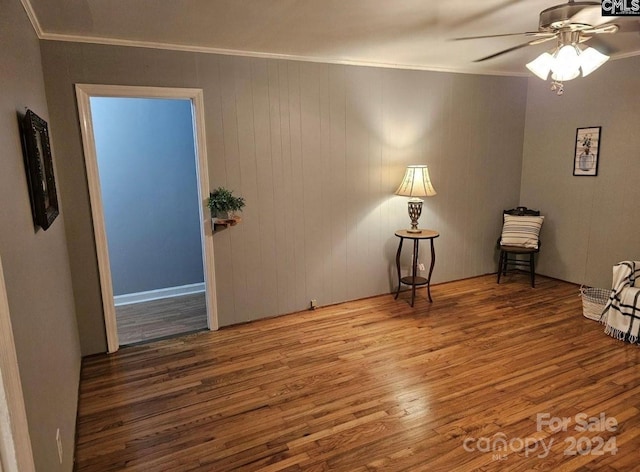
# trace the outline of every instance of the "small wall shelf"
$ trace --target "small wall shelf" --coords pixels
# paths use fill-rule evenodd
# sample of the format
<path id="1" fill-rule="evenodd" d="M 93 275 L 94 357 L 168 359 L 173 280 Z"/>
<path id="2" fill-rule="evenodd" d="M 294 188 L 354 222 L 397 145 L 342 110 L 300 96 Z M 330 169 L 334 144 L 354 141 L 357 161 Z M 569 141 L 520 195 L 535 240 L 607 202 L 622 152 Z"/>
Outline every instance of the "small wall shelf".
<path id="1" fill-rule="evenodd" d="M 212 222 L 213 232 L 217 232 L 227 228 L 227 227 L 236 225 L 242 221 L 241 217 L 235 217 L 227 219 L 212 218 Z"/>

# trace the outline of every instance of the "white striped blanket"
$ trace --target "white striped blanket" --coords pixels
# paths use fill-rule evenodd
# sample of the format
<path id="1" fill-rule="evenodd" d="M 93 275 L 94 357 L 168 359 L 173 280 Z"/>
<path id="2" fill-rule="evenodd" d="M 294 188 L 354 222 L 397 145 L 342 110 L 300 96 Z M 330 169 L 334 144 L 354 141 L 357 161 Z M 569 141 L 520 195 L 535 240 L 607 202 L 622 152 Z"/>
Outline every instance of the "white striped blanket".
<path id="1" fill-rule="evenodd" d="M 640 261 L 623 261 L 613 266 L 613 280 L 611 293 L 600 320 L 605 326 L 605 333 L 617 339 L 640 345 L 640 287 L 634 287 L 636 279 L 640 279 Z"/>

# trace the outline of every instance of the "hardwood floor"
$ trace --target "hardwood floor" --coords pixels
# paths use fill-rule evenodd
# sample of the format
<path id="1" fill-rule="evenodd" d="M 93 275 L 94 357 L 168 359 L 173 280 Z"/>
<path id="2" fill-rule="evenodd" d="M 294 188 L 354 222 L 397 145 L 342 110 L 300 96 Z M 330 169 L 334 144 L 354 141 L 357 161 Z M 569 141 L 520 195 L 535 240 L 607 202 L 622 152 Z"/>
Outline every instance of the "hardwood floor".
<path id="1" fill-rule="evenodd" d="M 76 459 L 77 471 L 379 471 L 528 471 L 640 471 L 640 348 L 620 342 L 604 334 L 602 325 L 582 317 L 578 286 L 538 276 L 536 289 L 530 288 L 527 277 L 515 275 L 497 286 L 494 275 L 432 286 L 433 304 L 427 302 L 421 289 L 414 310 L 409 305 L 410 292 L 403 292 L 397 301 L 387 295 L 144 345 L 125 348 L 114 354 L 84 359 L 81 382 Z M 591 430 L 577 431 L 583 420 L 581 413 L 599 420 L 588 421 Z M 537 424 L 538 415 L 547 415 L 553 425 Z M 554 418 L 568 418 L 564 432 Z"/>
<path id="2" fill-rule="evenodd" d="M 207 329 L 207 322 L 205 292 L 125 305 L 117 306 L 116 310 L 119 344 L 125 345 L 157 339 Z"/>

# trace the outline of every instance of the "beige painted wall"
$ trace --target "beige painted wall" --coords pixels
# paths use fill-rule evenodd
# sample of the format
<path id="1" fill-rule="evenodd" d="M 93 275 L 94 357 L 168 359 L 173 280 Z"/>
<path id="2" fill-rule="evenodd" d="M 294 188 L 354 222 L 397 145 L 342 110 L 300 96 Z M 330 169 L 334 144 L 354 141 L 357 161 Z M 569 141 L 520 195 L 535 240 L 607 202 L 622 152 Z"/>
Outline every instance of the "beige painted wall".
<path id="1" fill-rule="evenodd" d="M 495 272 L 495 242 L 501 226 L 501 209 L 518 204 L 527 79 L 369 68 L 45 41 L 41 42 L 47 92 L 58 153 L 62 195 L 65 201 L 69 250 L 83 355 L 106 350 L 95 252 L 73 84 L 80 83 L 196 87 L 204 90 L 211 187 L 226 185 L 248 200 L 241 224 L 214 236 L 220 322 L 222 326 L 304 309 L 313 297 L 322 305 L 390 292 L 396 284 L 394 261 L 398 241 L 393 232 L 408 225 L 406 198 L 392 196 L 408 164 L 428 163 L 438 196 L 427 199 L 420 225 L 439 230 L 435 283 Z M 408 267 L 410 254 L 407 249 L 403 264 Z M 428 265 L 426 249 L 420 259 Z"/>
<path id="2" fill-rule="evenodd" d="M 543 243 L 537 268 L 539 273 L 577 283 L 606 288 L 611 286 L 612 266 L 623 259 L 640 259 L 640 187 L 637 180 L 640 175 L 640 134 L 637 129 L 640 116 L 640 78 L 640 56 L 622 60 L 610 61 L 592 75 L 565 83 L 565 95 L 557 96 L 549 90 L 549 84 L 534 78 L 529 79 L 523 162 L 521 204 L 541 210 L 546 217 L 541 236 Z M 573 158 L 576 127 L 602 126 L 598 177 L 573 177 Z"/>
<path id="3" fill-rule="evenodd" d="M 0 0 L 0 141 L 2 148 L 0 169 L 0 247 L 19 367 L 36 468 L 40 471 L 72 471 L 75 422 L 80 365 L 80 351 L 66 242 L 64 211 L 46 232 L 33 229 L 27 184 L 18 128 L 17 113 L 24 113 L 27 106 L 47 121 L 48 115 L 38 40 L 19 0 Z M 56 441 L 56 428 L 61 430 L 64 452 L 64 464 L 59 465 Z M 56 164 L 59 157 L 54 139 L 52 145 Z"/>

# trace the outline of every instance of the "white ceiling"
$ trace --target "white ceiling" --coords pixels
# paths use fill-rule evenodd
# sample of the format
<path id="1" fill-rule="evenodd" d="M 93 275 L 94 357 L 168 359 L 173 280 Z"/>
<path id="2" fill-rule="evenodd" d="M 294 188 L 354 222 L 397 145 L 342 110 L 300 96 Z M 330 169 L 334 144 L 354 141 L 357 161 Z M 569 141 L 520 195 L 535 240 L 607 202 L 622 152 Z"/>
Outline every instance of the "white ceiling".
<path id="1" fill-rule="evenodd" d="M 451 41 L 454 37 L 537 31 L 539 11 L 563 2 L 559 0 L 241 0 L 22 0 L 39 36 L 46 39 L 134 45 L 161 48 L 298 59 L 335 63 L 364 64 L 391 67 L 507 75 L 528 75 L 524 65 L 542 52 L 553 47 L 553 42 L 524 48 L 478 64 L 474 60 L 527 41 L 521 36 L 463 41 Z M 613 58 L 640 54 L 640 33 L 631 32 L 597 36 L 599 46 L 615 51 Z"/>

